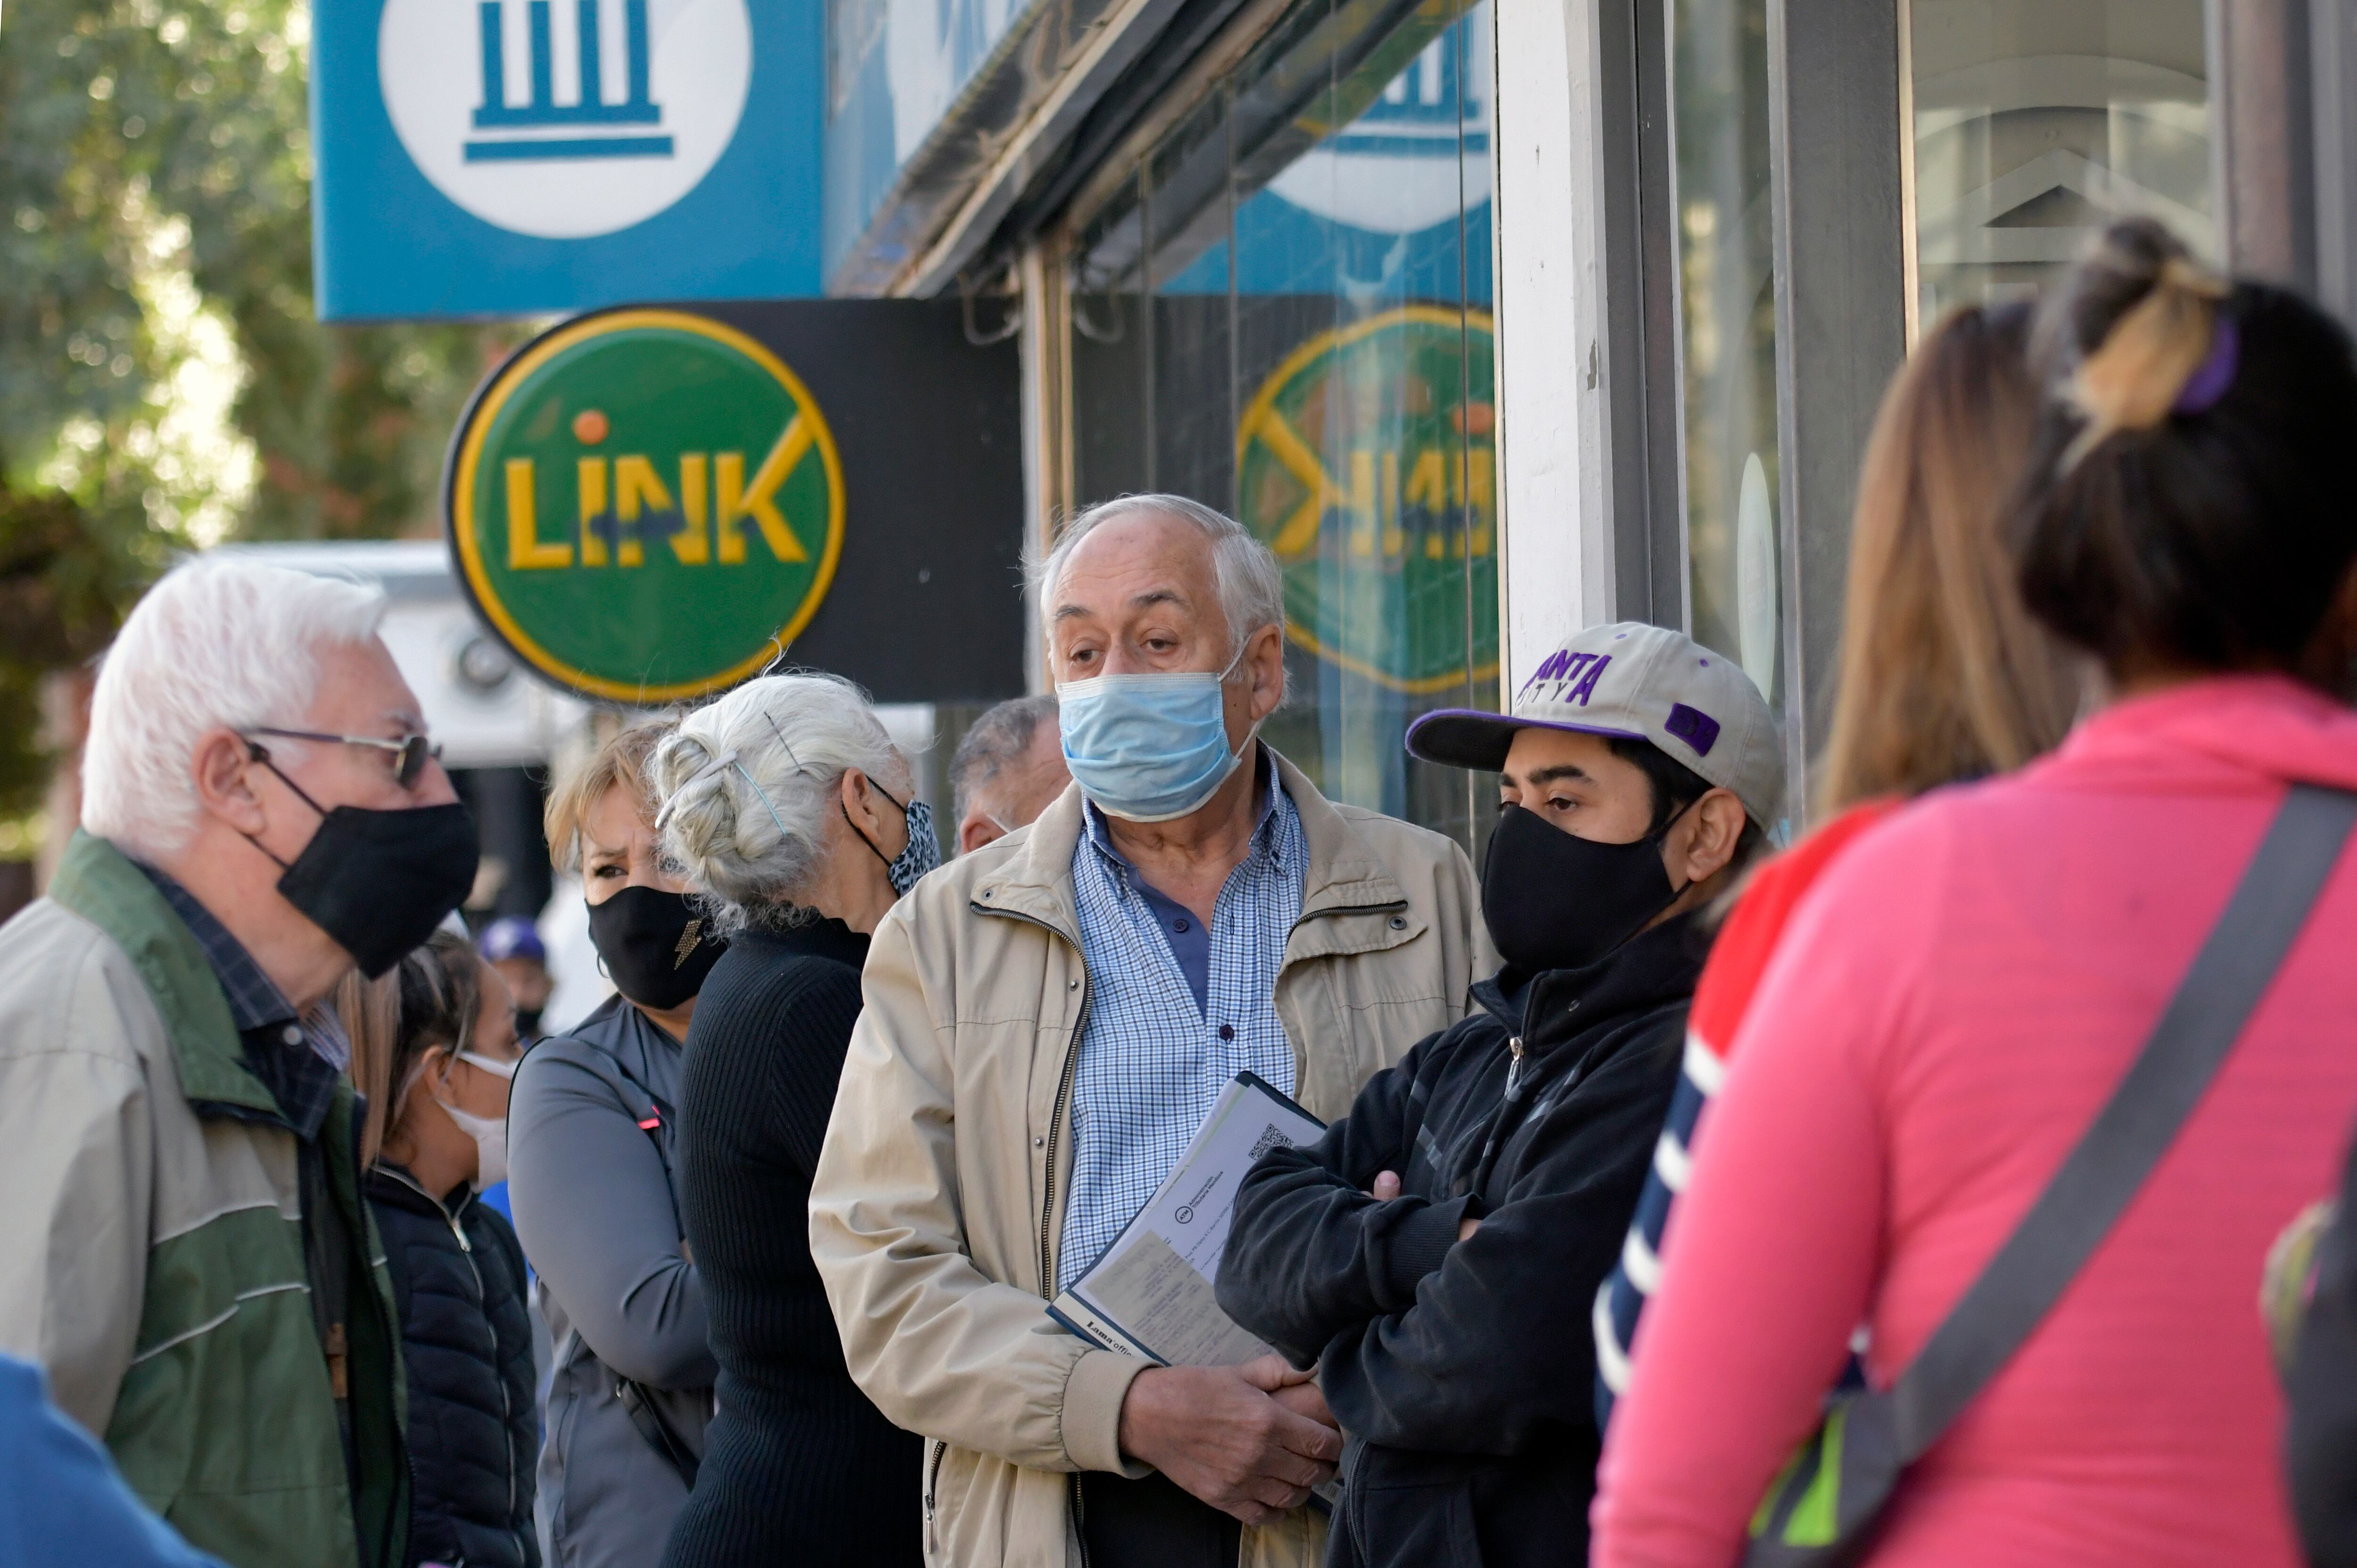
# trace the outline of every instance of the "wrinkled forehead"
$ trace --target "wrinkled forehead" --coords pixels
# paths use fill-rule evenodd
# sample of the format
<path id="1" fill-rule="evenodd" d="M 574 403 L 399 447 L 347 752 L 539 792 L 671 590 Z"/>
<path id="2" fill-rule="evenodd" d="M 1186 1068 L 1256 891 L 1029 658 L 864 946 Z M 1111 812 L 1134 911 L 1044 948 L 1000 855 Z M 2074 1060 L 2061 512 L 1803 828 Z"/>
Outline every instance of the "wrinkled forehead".
<path id="1" fill-rule="evenodd" d="M 1190 523 L 1161 513 L 1142 512 L 1109 520 L 1075 544 L 1051 587 L 1050 617 L 1060 621 L 1078 616 L 1110 623 L 1157 608 L 1190 617 L 1219 615 L 1217 572 L 1211 540 Z"/>

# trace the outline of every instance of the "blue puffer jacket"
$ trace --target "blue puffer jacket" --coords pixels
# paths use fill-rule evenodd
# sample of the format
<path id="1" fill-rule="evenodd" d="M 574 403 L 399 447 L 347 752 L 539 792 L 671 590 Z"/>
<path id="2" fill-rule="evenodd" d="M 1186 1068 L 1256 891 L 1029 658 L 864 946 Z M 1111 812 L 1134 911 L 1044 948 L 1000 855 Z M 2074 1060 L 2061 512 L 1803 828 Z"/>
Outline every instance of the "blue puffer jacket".
<path id="1" fill-rule="evenodd" d="M 380 1165 L 369 1176 L 367 1192 L 383 1239 L 401 1322 L 409 1398 L 410 1447 L 414 1486 L 408 1562 L 481 1568 L 539 1568 L 533 1514 L 538 1425 L 524 1261 L 508 1221 L 462 1187 L 450 1205 L 427 1195 L 401 1166 Z"/>

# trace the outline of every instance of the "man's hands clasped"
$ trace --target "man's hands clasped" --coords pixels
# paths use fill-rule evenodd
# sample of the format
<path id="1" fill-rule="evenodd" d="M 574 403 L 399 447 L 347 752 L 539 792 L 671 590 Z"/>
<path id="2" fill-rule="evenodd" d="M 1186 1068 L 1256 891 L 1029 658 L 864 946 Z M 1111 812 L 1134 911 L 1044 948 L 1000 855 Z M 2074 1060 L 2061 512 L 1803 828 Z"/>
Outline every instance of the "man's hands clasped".
<path id="1" fill-rule="evenodd" d="M 1250 1525 L 1267 1524 L 1305 1501 L 1312 1488 L 1332 1478 L 1341 1454 L 1341 1437 L 1310 1372 L 1296 1370 L 1271 1354 L 1237 1367 L 1168 1367 L 1145 1369 L 1130 1385 L 1120 1413 L 1119 1442 L 1125 1455 L 1151 1465 L 1191 1495 Z"/>

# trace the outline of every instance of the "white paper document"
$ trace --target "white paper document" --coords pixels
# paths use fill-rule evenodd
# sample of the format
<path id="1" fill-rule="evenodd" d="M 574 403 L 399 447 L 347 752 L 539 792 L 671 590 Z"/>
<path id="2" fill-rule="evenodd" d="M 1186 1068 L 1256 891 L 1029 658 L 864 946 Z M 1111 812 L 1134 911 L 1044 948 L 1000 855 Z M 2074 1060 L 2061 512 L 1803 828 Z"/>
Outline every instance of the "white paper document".
<path id="1" fill-rule="evenodd" d="M 1214 1284 L 1238 1187 L 1254 1163 L 1273 1146 L 1315 1143 L 1325 1125 L 1254 1074 L 1243 1073 L 1226 1086 L 1172 1173 L 1095 1263 L 1051 1303 L 1050 1311 L 1069 1330 L 1110 1350 L 1167 1365 L 1223 1366 L 1239 1364 L 1268 1352 L 1270 1348 L 1230 1319 L 1217 1305 Z"/>

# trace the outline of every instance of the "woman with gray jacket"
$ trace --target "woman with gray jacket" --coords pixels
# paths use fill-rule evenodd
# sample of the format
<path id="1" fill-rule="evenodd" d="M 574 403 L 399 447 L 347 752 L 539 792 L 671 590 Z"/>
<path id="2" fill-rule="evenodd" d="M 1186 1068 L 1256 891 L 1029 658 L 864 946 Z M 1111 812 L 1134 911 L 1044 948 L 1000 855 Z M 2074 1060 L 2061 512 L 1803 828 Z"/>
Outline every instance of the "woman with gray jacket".
<path id="1" fill-rule="evenodd" d="M 661 863 L 646 786 L 646 762 L 671 725 L 643 725 L 619 733 L 552 793 L 544 820 L 554 858 L 582 875 L 593 940 L 619 993 L 580 1023 L 534 1046 L 517 1072 L 510 1112 L 511 1192 L 516 1229 L 537 1277 L 535 1298 L 552 1334 L 554 1364 L 544 1395 L 538 1507 L 552 1568 L 652 1568 L 700 1466 L 716 1376 L 704 1291 L 679 1219 L 673 1136 L 683 1040 L 702 981 L 722 950 Z"/>

